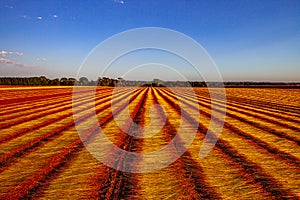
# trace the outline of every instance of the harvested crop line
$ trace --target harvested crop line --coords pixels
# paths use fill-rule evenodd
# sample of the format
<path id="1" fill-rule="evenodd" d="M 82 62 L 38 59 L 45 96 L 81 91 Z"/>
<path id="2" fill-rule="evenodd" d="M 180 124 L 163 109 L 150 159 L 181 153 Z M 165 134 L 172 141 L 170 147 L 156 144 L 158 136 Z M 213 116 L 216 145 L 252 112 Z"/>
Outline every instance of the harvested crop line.
<path id="1" fill-rule="evenodd" d="M 242 117 L 238 115 L 231 113 L 230 111 L 234 110 L 234 109 L 226 107 L 227 110 L 229 110 L 226 114 L 228 116 L 237 119 L 242 122 L 244 122 L 250 125 L 258 128 L 264 131 L 266 131 L 281 138 L 283 138 L 289 140 L 293 142 L 299 146 L 300 145 L 300 141 L 298 138 L 288 134 L 288 133 L 274 129 L 260 123 L 256 122 L 252 120 L 247 120 L 246 115 L 254 116 L 259 119 L 260 119 L 264 122 L 272 123 L 278 125 L 278 124 L 284 128 L 288 128 L 292 131 L 300 131 L 300 129 L 294 126 L 284 125 L 286 124 L 264 118 L 258 117 L 253 114 L 248 112 L 238 111 L 236 111 L 245 115 L 245 117 Z M 211 109 L 209 102 L 207 102 L 201 101 L 197 102 L 188 98 L 184 96 L 182 96 L 182 98 L 191 102 L 199 104 L 200 108 L 202 106 L 208 109 Z M 224 111 L 219 109 L 214 110 L 220 113 Z M 224 107 L 225 106 L 219 105 L 215 105 L 220 108 Z M 189 102 L 185 104 L 191 107 L 192 106 Z M 209 114 L 204 111 L 202 111 L 206 114 Z M 193 109 L 197 109 L 194 106 Z"/>
<path id="2" fill-rule="evenodd" d="M 74 126 L 74 121 L 71 121 L 68 123 L 58 127 L 54 130 L 34 139 L 30 141 L 30 142 L 20 146 L 12 151 L 8 153 L 1 156 L 0 159 L 0 165 L 3 165 L 7 163 L 8 159 L 9 159 L 15 156 L 19 156 L 24 152 L 28 151 L 29 149 L 37 147 L 42 141 L 49 140 L 49 138 L 56 137 L 64 130 L 72 126 Z M 11 137 L 16 137 L 27 132 L 31 131 L 46 125 L 67 117 L 72 116 L 72 113 L 68 114 L 66 114 L 59 117 L 60 118 L 55 118 L 41 123 L 41 124 L 35 126 L 31 129 L 27 128 L 14 133 Z M 88 112 L 90 113 L 85 114 L 78 119 L 77 118 L 77 122 L 81 122 L 83 120 L 87 120 L 92 114 L 93 116 L 93 112 Z M 109 108 L 109 104 L 106 105 L 95 110 L 97 114 L 105 109 Z M 101 104 L 109 100 L 106 99 L 101 100 L 98 104 Z M 77 113 L 79 113 L 86 110 L 86 108 L 85 108 L 78 110 Z M 129 95 L 130 94 L 125 94 L 124 98 Z M 91 108 L 94 106 L 90 106 Z M 13 138 L 8 138 L 11 139 Z"/>
<path id="3" fill-rule="evenodd" d="M 190 197 L 194 199 L 204 198 L 207 199 L 220 199 L 219 195 L 215 192 L 213 188 L 206 183 L 205 178 L 202 167 L 193 159 L 187 150 L 178 160 L 171 165 L 178 172 L 177 177 L 184 183 L 189 185 L 187 186 L 185 185 L 188 194 L 190 194 Z M 176 140 L 172 140 L 177 132 L 176 128 L 171 124 L 172 119 L 167 118 L 164 127 L 167 131 L 165 133 L 165 138 L 168 143 L 172 141 L 174 152 L 178 153 L 178 149 L 185 148 L 182 139 L 178 136 Z M 171 104 L 173 105 L 177 102 L 172 102 L 166 101 L 162 95 L 155 91 L 153 96 L 154 96 L 153 104 L 162 104 L 160 105 L 166 104 L 172 108 Z M 157 108 L 157 112 L 159 113 L 159 117 L 163 122 L 165 117 L 161 109 Z M 164 100 L 164 103 L 160 103 L 159 100 Z"/>
<path id="4" fill-rule="evenodd" d="M 290 125 L 287 124 L 286 121 L 291 121 L 289 122 L 298 123 L 300 126 L 300 120 L 294 117 L 300 115 L 293 115 L 292 117 L 285 112 L 275 111 L 277 112 L 265 110 L 263 108 L 259 108 L 252 106 L 254 105 L 248 106 L 241 106 L 241 103 L 238 104 L 234 102 L 228 102 L 230 101 L 225 102 L 218 100 L 214 100 L 216 106 L 223 106 L 225 103 L 227 109 L 239 112 L 253 116 L 282 126 L 287 126 L 294 130 L 300 130 L 298 127 Z M 211 103 L 211 99 L 203 96 L 199 95 L 196 94 L 198 99 L 198 103 L 202 102 L 206 102 L 209 104 Z M 191 97 L 191 94 L 181 90 L 178 90 L 179 94 L 183 97 Z M 283 120 L 286 122 L 284 123 L 278 120 Z M 271 118 L 275 118 L 278 119 L 277 121 Z"/>
<path id="5" fill-rule="evenodd" d="M 20 129 L 12 133 L 7 134 L 0 138 L 0 143 L 20 136 L 26 133 L 31 131 L 36 130 L 43 127 L 65 118 L 70 117 L 75 113 L 77 113 L 87 110 L 85 109 L 93 108 L 93 105 L 90 106 L 86 108 L 78 110 L 80 111 L 72 112 L 71 110 L 72 106 L 70 106 L 68 107 L 70 111 L 69 113 L 61 115 L 61 116 L 54 118 L 48 119 L 50 120 L 45 120 L 37 124 L 32 125 L 31 127 Z M 30 117 L 26 119 L 21 119 L 21 121 L 19 123 L 23 123 L 27 121 L 31 121 L 35 119 L 40 119 L 41 117 L 48 116 L 48 115 L 58 113 L 67 111 L 67 109 L 65 108 L 60 108 L 57 110 L 51 111 L 46 114 L 44 113 L 35 117 L 32 118 Z M 111 95 L 106 95 L 108 96 L 103 96 L 104 100 L 100 97 L 96 98 L 96 100 L 99 100 L 98 104 L 104 103 L 104 102 L 109 100 L 110 96 Z M 81 105 L 83 105 L 88 102 L 83 101 L 76 104 L 77 107 Z M 12 122 L 12 124 L 8 123 L 7 127 L 2 128 L 2 129 L 7 128 L 14 125 L 14 124 L 19 124 Z M 17 120 L 16 120 L 17 122 L 19 121 Z"/>
<path id="6" fill-rule="evenodd" d="M 83 148 L 82 141 L 86 142 L 91 141 L 94 136 L 99 130 L 99 126 L 103 126 L 107 123 L 113 119 L 112 112 L 110 114 L 100 120 L 98 125 L 88 128 L 81 137 L 81 139 L 78 139 L 58 153 L 49 160 L 47 165 L 40 171 L 39 171 L 30 178 L 23 182 L 18 185 L 13 193 L 9 194 L 9 198 L 18 198 L 23 197 L 27 194 L 30 194 L 34 192 L 39 189 L 42 189 L 38 183 L 43 181 L 46 186 L 48 181 L 46 181 L 47 177 L 53 175 L 59 168 L 64 166 L 62 163 L 66 162 L 66 160 L 70 159 L 74 153 L 78 151 Z M 133 101 L 138 96 L 140 91 L 138 89 L 131 97 L 129 102 Z M 87 113 L 78 119 L 78 123 L 79 121 L 88 119 L 88 118 L 91 113 Z M 126 102 L 118 108 L 117 114 L 126 107 L 127 103 Z M 131 93 L 127 93 L 122 99 L 125 99 Z M 101 108 L 100 110 L 96 110 L 96 113 L 102 112 Z"/>
<path id="7" fill-rule="evenodd" d="M 15 119 L 10 122 L 8 122 L 1 124 L 0 125 L 0 129 L 2 129 L 10 127 L 16 124 L 20 124 L 29 121 L 37 119 L 53 114 L 62 112 L 67 110 L 71 110 L 73 106 L 74 107 L 78 107 L 95 101 L 96 102 L 100 100 L 102 100 L 106 98 L 111 97 L 111 92 L 106 92 L 101 94 L 101 96 L 96 96 L 94 100 L 89 97 L 82 97 L 76 98 L 76 102 L 71 100 L 67 101 L 65 100 L 63 104 L 59 104 L 55 103 L 56 105 L 53 106 L 54 109 L 45 108 L 38 111 L 33 111 L 33 113 L 39 113 L 32 116 L 28 116 L 28 115 L 32 113 L 21 114 L 18 116 L 14 116 L 10 117 Z M 24 118 L 19 119 L 17 118 L 22 117 Z M 47 112 L 42 112 L 42 111 L 46 111 Z M 29 117 L 25 117 L 25 116 L 27 116 Z M 1 138 L 0 141 L 1 143 Z"/>
<path id="8" fill-rule="evenodd" d="M 137 181 L 132 174 L 115 170 L 123 166 L 126 168 L 135 168 L 139 162 L 138 158 L 130 161 L 132 162 L 126 162 L 125 154 L 118 155 L 118 159 L 113 161 L 114 163 L 115 169 L 110 169 L 109 172 L 110 182 L 106 182 L 106 184 L 102 184 L 99 193 L 99 198 L 104 199 L 113 199 L 118 198 L 116 199 L 122 198 L 122 196 L 130 197 L 131 193 L 136 193 L 136 188 Z M 134 133 L 139 134 L 140 129 L 135 129 L 134 123 L 141 125 L 143 118 L 143 108 L 145 101 L 147 97 L 147 93 L 149 89 L 144 89 L 139 95 L 138 101 L 134 107 L 133 111 L 130 114 L 130 118 L 132 118 L 132 123 L 125 123 L 126 126 L 125 129 L 127 133 Z M 134 140 L 133 136 L 127 134 L 122 131 L 120 131 L 118 139 L 116 144 L 118 147 L 127 151 L 132 151 L 132 148 L 142 146 L 141 140 Z M 107 159 L 112 159 L 108 157 Z M 127 185 L 130 183 L 132 185 Z M 113 149 L 110 150 L 113 151 Z"/>
<path id="9" fill-rule="evenodd" d="M 272 146 L 266 142 L 261 140 L 260 139 L 249 134 L 234 126 L 227 122 L 224 122 L 224 127 L 228 130 L 233 134 L 243 138 L 243 139 L 252 141 L 256 146 L 265 149 L 266 151 L 279 159 L 283 159 L 282 160 L 287 162 L 297 168 L 300 169 L 300 160 L 296 157 L 285 152 L 284 152 L 277 148 Z M 233 115 L 228 112 L 227 111 L 227 115 L 238 119 L 242 122 L 247 119 L 242 119 L 239 117 L 235 115 Z M 209 113 L 203 110 L 200 112 L 209 119 L 211 117 Z M 197 108 L 191 104 L 189 103 L 183 102 L 187 105 L 193 109 L 197 110 Z M 219 119 L 215 118 L 214 121 L 217 123 L 221 123 Z M 200 102 L 201 105 L 206 107 L 206 108 L 210 109 L 209 105 L 201 104 Z M 219 112 L 223 112 L 221 110 L 215 109 L 215 111 Z M 188 98 L 182 97 L 186 100 Z M 282 138 L 286 139 L 286 136 Z M 264 129 L 260 127 L 263 131 Z M 249 124 L 253 125 L 250 123 L 249 123 Z M 273 133 L 275 132 L 270 132 Z"/>
<path id="10" fill-rule="evenodd" d="M 54 97 L 53 100 L 49 100 L 41 101 L 35 105 L 31 103 L 27 106 L 23 105 L 16 109 L 11 109 L 9 110 L 5 109 L 5 111 L 0 113 L 3 116 L 8 115 L 7 117 L 2 118 L 3 121 L 8 120 L 13 118 L 17 118 L 21 116 L 26 114 L 27 115 L 33 114 L 37 112 L 41 112 L 50 109 L 59 107 L 63 105 L 71 105 L 72 101 L 70 94 L 63 97 Z M 84 99 L 89 99 L 86 94 L 82 92 L 80 95 L 80 99 L 78 96 L 76 101 L 79 102 L 86 100 Z M 107 90 L 106 90 L 100 95 L 111 94 L 111 91 Z M 15 107 L 16 106 L 12 107 L 15 108 Z"/>
<path id="11" fill-rule="evenodd" d="M 227 100 L 226 104 L 227 103 L 239 103 L 237 104 L 243 108 L 254 108 L 254 111 L 260 112 L 261 111 L 273 114 L 279 114 L 284 116 L 287 115 L 290 117 L 299 117 L 299 113 L 295 113 L 293 109 L 292 110 L 288 110 L 284 109 L 281 105 L 271 106 L 269 106 L 269 103 L 270 99 L 266 99 L 259 104 L 255 103 L 243 96 L 240 99 L 237 94 L 240 91 L 238 90 L 232 94 L 232 92 L 228 92 L 228 90 L 226 90 Z M 204 92 L 200 89 L 195 89 L 196 94 L 200 99 L 205 98 L 209 100 L 209 96 L 208 92 Z M 251 96 L 254 92 L 250 92 Z M 220 103 L 226 103 L 221 101 L 220 101 Z M 276 99 L 276 96 L 273 98 Z M 181 90 L 178 91 L 182 92 Z"/>
<path id="12" fill-rule="evenodd" d="M 215 114 L 223 113 L 226 105 L 226 116 L 222 133 L 211 152 L 204 158 L 199 158 L 199 150 L 206 136 L 209 143 L 217 137 L 214 129 L 208 130 L 211 125 L 221 124 L 220 118 L 212 117 L 211 97 L 207 88 L 177 88 L 155 87 L 97 87 L 77 87 L 75 91 L 70 87 L 52 87 L 54 88 L 15 89 L 4 89 L 0 96 L 1 109 L 0 136 L 0 199 L 34 199 L 38 198 L 53 199 L 69 198 L 74 199 L 185 199 L 257 198 L 299 199 L 300 169 L 300 139 L 298 133 L 300 129 L 299 103 L 297 99 L 300 89 L 260 89 L 226 88 L 227 102 L 219 100 L 213 101 Z M 95 147 L 98 151 L 99 144 L 105 159 L 115 168 L 110 167 L 94 158 L 90 150 Z M 135 154 L 148 154 L 166 147 L 169 143 L 170 148 L 158 160 Z M 151 172 L 154 165 L 170 158 L 175 158 L 174 162 L 160 169 Z M 187 135 L 178 133 L 179 129 L 187 133 L 191 130 L 195 130 L 196 136 L 193 142 L 187 146 Z M 123 172 L 117 169 L 145 170 L 150 170 L 144 173 Z M 109 140 L 102 140 L 99 134 L 101 130 Z M 212 88 L 214 95 L 221 95 L 220 90 Z M 76 125 L 83 127 L 79 137 Z M 128 160 L 127 152 L 135 155 Z M 98 119 L 98 124 L 94 124 L 90 119 Z M 192 113 L 201 110 L 199 116 Z M 182 150 L 186 150 L 181 156 L 177 157 Z M 122 149 L 121 154 L 116 148 Z M 116 147 L 110 147 L 111 142 Z M 113 101 L 116 106 L 112 106 Z"/>
<path id="13" fill-rule="evenodd" d="M 258 98 L 260 99 L 249 99 L 244 96 L 242 97 L 237 97 L 239 98 L 233 97 L 232 99 L 237 102 L 241 102 L 246 103 L 251 105 L 255 105 L 264 108 L 268 108 L 277 110 L 289 113 L 293 113 L 300 114 L 300 112 L 299 107 L 293 106 L 289 106 L 284 104 L 280 104 L 272 102 L 271 103 L 272 99 Z M 276 96 L 274 96 L 274 99 L 276 99 Z M 267 104 L 265 103 L 268 102 Z"/>
<path id="14" fill-rule="evenodd" d="M 20 102 L 24 103 L 25 102 L 37 102 L 41 100 L 43 100 L 55 98 L 59 96 L 65 96 L 70 95 L 70 92 L 66 92 L 66 93 L 53 94 L 45 95 L 38 95 L 31 97 L 15 98 L 4 100 L 0 100 L 0 105 L 10 106 L 19 104 Z"/>
<path id="15" fill-rule="evenodd" d="M 54 103 L 58 102 L 60 100 L 64 100 L 64 101 L 68 100 L 72 100 L 72 89 L 65 89 L 68 90 L 68 93 L 64 93 L 64 95 L 57 94 L 55 97 L 55 95 L 51 98 L 41 98 L 36 101 L 32 100 L 33 101 L 23 102 L 21 103 L 23 104 L 17 103 L 16 103 L 12 105 L 3 105 L 5 106 L 3 110 L 3 111 L 0 112 L 0 114 L 4 114 L 7 112 L 14 112 L 25 111 L 31 109 L 39 108 L 43 105 L 49 104 L 53 102 Z M 93 92 L 93 90 L 91 89 L 85 89 L 85 90 L 77 92 L 76 95 L 78 96 L 79 94 L 83 96 L 87 96 L 88 94 Z M 102 88 L 104 89 L 100 89 L 100 91 L 107 92 L 111 92 L 112 90 L 113 89 Z M 20 91 L 21 94 L 24 91 Z M 41 93 L 41 96 L 43 96 L 43 93 Z M 48 92 L 51 93 L 51 91 Z"/>
<path id="16" fill-rule="evenodd" d="M 245 156 L 241 155 L 234 149 L 229 145 L 229 143 L 219 138 L 216 145 L 222 152 L 228 156 L 228 158 L 234 161 L 243 169 L 243 173 L 247 176 L 251 176 L 255 181 L 256 184 L 260 184 L 266 192 L 270 194 L 270 196 L 275 196 L 281 198 L 296 198 L 297 196 L 291 191 L 287 189 L 282 189 L 283 187 L 279 182 L 272 177 L 264 172 L 264 170 L 258 165 L 248 160 Z M 181 113 L 178 105 L 175 105 L 171 98 L 167 96 L 167 93 L 163 94 L 163 91 L 158 91 L 165 99 L 165 100 L 169 102 L 178 113 Z M 203 134 L 211 134 L 208 138 L 212 138 L 216 137 L 212 131 L 207 132 L 207 128 L 202 125 L 203 124 L 198 123 L 199 127 L 199 131 Z M 188 117 L 187 121 L 193 125 L 197 123 L 192 117 Z M 182 115 L 185 117 L 189 115 L 183 111 Z"/>

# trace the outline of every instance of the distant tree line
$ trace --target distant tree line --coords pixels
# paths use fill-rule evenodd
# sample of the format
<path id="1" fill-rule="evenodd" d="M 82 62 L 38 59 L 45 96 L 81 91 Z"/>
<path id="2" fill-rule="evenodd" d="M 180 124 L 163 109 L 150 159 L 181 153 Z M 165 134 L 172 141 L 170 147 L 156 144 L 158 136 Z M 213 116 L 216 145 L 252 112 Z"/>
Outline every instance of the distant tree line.
<path id="1" fill-rule="evenodd" d="M 60 81 L 58 78 L 56 79 L 51 80 L 45 77 L 46 76 L 41 76 L 39 77 L 1 77 L 0 80 L 0 85 L 14 85 L 31 86 L 43 86 L 56 85 L 60 85 Z"/>
<path id="2" fill-rule="evenodd" d="M 38 77 L 0 77 L 0 85 L 9 85 L 30 86 L 75 86 L 73 85 L 82 86 L 93 86 L 97 85 L 102 86 L 114 86 L 117 84 L 117 80 L 113 79 L 105 78 L 100 78 L 96 81 L 90 80 L 88 78 L 84 77 L 79 78 L 79 80 L 78 80 L 74 78 L 68 78 L 64 77 L 59 79 L 60 78 L 51 79 L 45 77 L 45 76 L 42 76 Z"/>
<path id="3" fill-rule="evenodd" d="M 105 77 L 99 78 L 95 81 L 94 80 L 90 80 L 86 77 L 82 77 L 78 80 L 74 78 L 65 78 L 67 77 L 60 78 L 50 79 L 44 76 L 38 77 L 0 77 L 0 85 L 8 85 L 31 86 L 92 86 L 113 86 L 111 87 L 119 86 L 123 87 L 130 86 L 141 86 L 164 87 L 218 87 L 245 87 L 249 88 L 262 87 L 277 87 L 286 88 L 284 87 L 293 88 L 300 88 L 300 83 L 286 82 L 225 82 L 215 82 L 193 81 L 163 81 L 159 79 L 154 79 L 151 81 L 146 81 L 124 80 L 123 78 L 113 79 Z"/>

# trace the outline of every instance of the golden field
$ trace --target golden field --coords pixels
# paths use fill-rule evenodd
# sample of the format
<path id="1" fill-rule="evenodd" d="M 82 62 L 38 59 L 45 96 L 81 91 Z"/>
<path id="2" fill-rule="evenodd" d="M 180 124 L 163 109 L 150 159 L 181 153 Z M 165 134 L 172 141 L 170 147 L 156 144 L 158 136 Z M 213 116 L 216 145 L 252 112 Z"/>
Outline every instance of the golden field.
<path id="1" fill-rule="evenodd" d="M 226 117 L 222 133 L 212 151 L 205 158 L 199 158 L 199 151 L 210 125 L 220 123 L 219 119 L 211 118 L 211 100 L 207 88 L 194 88 L 195 97 L 185 88 L 143 87 L 137 88 L 126 87 L 116 90 L 113 97 L 118 101 L 116 114 L 122 119 L 118 123 L 113 119 L 111 103 L 114 87 L 98 87 L 95 94 L 92 87 L 80 87 L 76 100 L 72 99 L 73 87 L 2 87 L 0 92 L 0 199 L 172 199 L 285 199 L 300 199 L 300 89 L 225 88 L 227 101 L 216 101 L 214 111 L 222 113 L 226 104 Z M 103 132 L 111 142 L 121 149 L 142 154 L 158 150 L 171 143 L 184 119 L 186 125 L 185 129 L 197 128 L 196 137 L 183 155 L 173 163 L 161 169 L 145 173 L 132 173 L 119 171 L 109 167 L 95 159 L 83 144 L 75 126 L 73 114 L 77 113 L 83 116 L 77 123 L 87 128 L 85 142 L 89 145 L 106 145 L 105 142 L 94 144 L 90 142 L 96 134 L 94 129 L 90 127 L 89 117 L 95 112 Z M 135 160 L 130 163 L 125 163 L 121 159 L 114 161 L 117 165 L 126 165 L 136 168 L 148 168 L 142 160 Z M 162 159 L 172 155 L 185 140 L 179 137 L 174 144 L 173 152 L 168 155 L 162 155 Z M 133 122 L 145 128 L 134 130 L 129 122 L 125 111 L 128 111 Z M 130 136 L 121 127 L 136 133 L 141 137 Z M 200 109 L 200 116 L 189 115 L 190 111 Z M 211 90 L 217 94 L 220 90 L 216 88 Z M 158 103 L 163 109 L 154 107 Z M 112 150 L 103 154 L 113 154 Z M 129 97 L 130 105 L 126 104 Z M 146 134 L 151 136 L 142 138 Z"/>

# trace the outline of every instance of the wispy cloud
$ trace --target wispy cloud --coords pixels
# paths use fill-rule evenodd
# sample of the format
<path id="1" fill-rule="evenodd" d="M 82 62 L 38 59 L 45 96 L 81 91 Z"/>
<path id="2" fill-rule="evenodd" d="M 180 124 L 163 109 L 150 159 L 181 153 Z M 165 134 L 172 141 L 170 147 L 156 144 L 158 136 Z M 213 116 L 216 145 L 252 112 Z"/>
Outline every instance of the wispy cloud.
<path id="1" fill-rule="evenodd" d="M 19 16 L 25 20 L 37 19 L 38 20 L 50 19 L 55 20 L 59 18 L 60 17 L 56 14 L 49 14 L 49 16 L 45 16 L 47 17 L 39 15 L 37 16 L 32 16 L 25 14 L 23 15 Z"/>
<path id="2" fill-rule="evenodd" d="M 30 16 L 26 15 L 22 15 L 21 17 L 25 20 L 30 20 L 32 18 Z"/>
<path id="3" fill-rule="evenodd" d="M 13 9 L 15 7 L 11 5 L 5 5 L 4 7 L 6 8 Z"/>
<path id="4" fill-rule="evenodd" d="M 0 63 L 3 64 L 15 64 L 16 62 L 12 60 L 4 58 L 0 58 Z"/>
<path id="5" fill-rule="evenodd" d="M 1 49 L 0 54 L 2 57 L 9 56 L 23 56 L 23 53 L 22 52 L 10 51 L 2 50 Z"/>
<path id="6" fill-rule="evenodd" d="M 22 56 L 25 55 L 21 52 L 8 52 L 18 56 Z"/>
<path id="7" fill-rule="evenodd" d="M 2 50 L 0 53 L 1 56 L 5 56 L 9 54 L 7 53 L 9 52 Z"/>
<path id="8" fill-rule="evenodd" d="M 32 65 L 28 65 L 26 64 L 20 63 L 14 60 L 5 58 L 0 58 L 0 64 L 4 65 L 8 65 L 18 67 L 29 67 Z"/>
<path id="9" fill-rule="evenodd" d="M 36 58 L 36 61 L 43 62 L 47 61 L 47 58 Z"/>
<path id="10" fill-rule="evenodd" d="M 123 0 L 114 0 L 115 3 L 124 4 L 125 4 L 125 1 Z"/>

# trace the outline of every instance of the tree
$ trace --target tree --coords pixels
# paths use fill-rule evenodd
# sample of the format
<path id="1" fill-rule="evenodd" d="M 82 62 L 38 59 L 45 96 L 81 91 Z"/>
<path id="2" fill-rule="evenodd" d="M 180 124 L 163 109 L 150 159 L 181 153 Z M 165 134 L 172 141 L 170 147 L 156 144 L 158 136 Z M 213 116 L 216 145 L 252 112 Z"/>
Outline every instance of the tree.
<path id="1" fill-rule="evenodd" d="M 60 79 L 60 85 L 64 85 L 62 86 L 68 85 L 68 79 L 64 77 Z"/>
<path id="2" fill-rule="evenodd" d="M 89 81 L 88 78 L 84 77 L 81 77 L 79 80 L 79 85 L 84 86 L 85 86 L 89 85 Z"/>
<path id="3" fill-rule="evenodd" d="M 44 86 L 49 85 L 49 78 L 48 80 L 45 76 L 41 76 L 39 77 L 40 79 L 40 84 Z"/>
<path id="4" fill-rule="evenodd" d="M 56 86 L 60 85 L 60 82 L 58 78 L 51 80 L 50 83 L 52 86 Z"/>
<path id="5" fill-rule="evenodd" d="M 68 85 L 72 86 L 77 85 L 78 85 L 78 81 L 74 78 L 69 78 L 68 81 Z"/>

